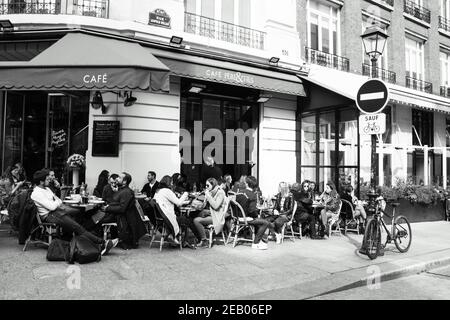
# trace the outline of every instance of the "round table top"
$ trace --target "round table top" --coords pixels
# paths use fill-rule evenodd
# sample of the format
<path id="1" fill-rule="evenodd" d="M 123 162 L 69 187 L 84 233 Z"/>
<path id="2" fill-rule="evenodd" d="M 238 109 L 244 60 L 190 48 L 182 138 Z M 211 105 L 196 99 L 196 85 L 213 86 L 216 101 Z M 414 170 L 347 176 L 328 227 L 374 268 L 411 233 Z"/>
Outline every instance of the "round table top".
<path id="1" fill-rule="evenodd" d="M 143 199 L 147 198 L 147 195 L 143 194 L 135 194 L 135 199 Z"/>

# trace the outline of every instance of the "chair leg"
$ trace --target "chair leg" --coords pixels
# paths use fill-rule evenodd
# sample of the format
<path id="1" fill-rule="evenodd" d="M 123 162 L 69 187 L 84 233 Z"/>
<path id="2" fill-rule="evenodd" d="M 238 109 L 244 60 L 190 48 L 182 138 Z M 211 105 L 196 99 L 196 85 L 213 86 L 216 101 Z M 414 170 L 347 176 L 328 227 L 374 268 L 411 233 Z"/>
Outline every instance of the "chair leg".
<path id="1" fill-rule="evenodd" d="M 162 231 L 160 242 L 160 251 L 161 253 L 162 249 L 164 242 L 165 226 L 163 226 Z"/>
<path id="2" fill-rule="evenodd" d="M 236 226 L 235 235 L 233 244 L 233 248 L 235 247 L 237 243 L 238 235 L 239 231 L 240 231 L 238 226 Z"/>
<path id="3" fill-rule="evenodd" d="M 225 235 L 223 229 L 222 231 L 222 237 L 224 245 L 227 246 Z"/>
<path id="4" fill-rule="evenodd" d="M 291 238 L 294 243 L 295 241 L 295 236 L 292 224 L 290 225 L 291 235 L 292 235 Z"/>
<path id="5" fill-rule="evenodd" d="M 214 230 L 211 230 L 210 228 L 209 233 L 209 248 L 210 248 L 212 247 L 213 237 Z"/>
<path id="6" fill-rule="evenodd" d="M 29 243 L 31 240 L 31 234 L 27 239 L 23 248 L 23 252 L 25 252 L 27 248 Z"/>

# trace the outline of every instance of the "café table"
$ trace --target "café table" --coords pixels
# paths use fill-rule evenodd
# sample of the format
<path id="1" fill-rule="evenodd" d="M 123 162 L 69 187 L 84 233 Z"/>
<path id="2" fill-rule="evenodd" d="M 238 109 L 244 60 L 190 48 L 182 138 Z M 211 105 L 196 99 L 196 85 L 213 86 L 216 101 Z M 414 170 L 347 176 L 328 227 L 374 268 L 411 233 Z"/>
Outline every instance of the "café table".
<path id="1" fill-rule="evenodd" d="M 135 194 L 135 199 L 140 200 L 138 199 L 143 199 L 147 198 L 147 195 L 145 194 L 141 194 L 137 193 L 139 194 Z"/>

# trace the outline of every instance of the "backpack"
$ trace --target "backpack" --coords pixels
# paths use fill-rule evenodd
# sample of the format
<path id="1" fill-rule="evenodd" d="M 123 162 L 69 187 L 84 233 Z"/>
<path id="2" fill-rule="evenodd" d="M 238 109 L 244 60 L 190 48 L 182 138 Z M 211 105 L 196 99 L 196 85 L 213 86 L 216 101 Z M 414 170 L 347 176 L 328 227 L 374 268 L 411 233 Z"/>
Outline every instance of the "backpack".
<path id="1" fill-rule="evenodd" d="M 70 257 L 70 242 L 59 239 L 53 239 L 50 244 L 48 248 L 47 255 L 46 257 L 48 261 L 69 261 Z"/>
<path id="2" fill-rule="evenodd" d="M 90 239 L 83 235 L 78 236 L 74 236 L 71 241 L 70 244 L 69 260 L 68 261 L 71 265 L 75 262 L 82 264 L 93 262 L 99 262 L 101 259 L 101 245 L 93 243 Z"/>

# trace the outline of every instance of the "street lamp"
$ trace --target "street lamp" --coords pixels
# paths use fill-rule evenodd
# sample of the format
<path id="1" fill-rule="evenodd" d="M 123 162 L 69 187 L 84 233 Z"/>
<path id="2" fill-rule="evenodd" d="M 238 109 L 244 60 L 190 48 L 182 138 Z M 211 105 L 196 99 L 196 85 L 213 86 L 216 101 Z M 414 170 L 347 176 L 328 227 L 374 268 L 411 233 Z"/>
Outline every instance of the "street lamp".
<path id="1" fill-rule="evenodd" d="M 368 26 L 361 36 L 365 51 L 365 53 L 371 58 L 372 73 L 371 78 L 377 78 L 377 61 L 379 57 L 383 54 L 387 40 L 388 36 L 384 31 L 384 30 L 377 25 Z M 376 152 L 376 135 L 372 135 L 371 140 L 371 185 L 372 192 L 374 195 L 376 186 L 375 179 L 375 174 L 376 160 L 375 156 Z"/>
<path id="2" fill-rule="evenodd" d="M 367 27 L 365 31 L 361 36 L 366 54 L 370 57 L 372 65 L 372 78 L 377 78 L 377 73 L 376 71 L 377 67 L 377 61 L 379 57 L 383 54 L 387 40 L 388 36 L 384 31 L 384 30 L 377 25 L 374 25 Z"/>

